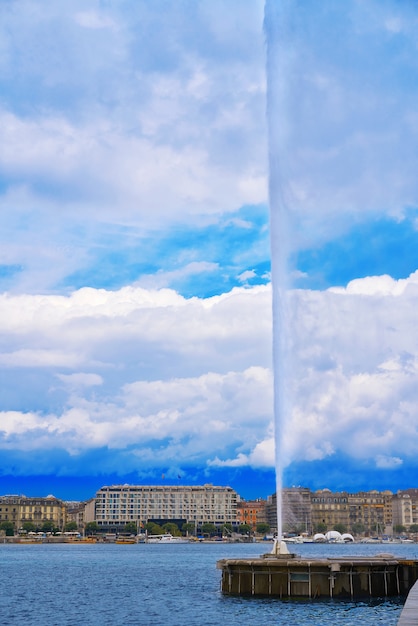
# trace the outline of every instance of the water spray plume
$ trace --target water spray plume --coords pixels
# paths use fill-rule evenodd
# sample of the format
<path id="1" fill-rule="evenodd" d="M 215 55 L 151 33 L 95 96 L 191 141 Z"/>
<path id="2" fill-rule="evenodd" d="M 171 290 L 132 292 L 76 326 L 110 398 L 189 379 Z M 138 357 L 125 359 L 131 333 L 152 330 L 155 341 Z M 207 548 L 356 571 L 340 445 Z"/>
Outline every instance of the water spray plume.
<path id="1" fill-rule="evenodd" d="M 289 64 L 291 64 L 291 50 L 280 50 L 281 30 L 288 27 L 290 12 L 290 3 L 268 0 L 265 9 L 265 29 L 267 44 L 267 110 L 269 141 L 269 192 L 272 288 L 273 326 L 274 410 L 276 485 L 277 509 L 277 550 L 282 538 L 282 490 L 283 460 L 283 439 L 284 425 L 291 407 L 290 395 L 291 367 L 289 293 L 289 253 L 292 234 L 291 216 L 286 198 L 286 192 L 284 172 L 286 132 L 284 112 L 286 108 L 286 78 L 289 74 Z M 277 150 L 277 145 L 282 146 L 282 150 Z"/>

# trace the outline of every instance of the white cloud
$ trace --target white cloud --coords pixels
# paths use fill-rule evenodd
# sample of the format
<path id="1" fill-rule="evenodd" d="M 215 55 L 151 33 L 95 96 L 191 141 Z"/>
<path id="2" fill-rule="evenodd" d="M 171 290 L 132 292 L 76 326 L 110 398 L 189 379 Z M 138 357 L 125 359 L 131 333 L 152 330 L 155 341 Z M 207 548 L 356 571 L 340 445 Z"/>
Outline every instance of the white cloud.
<path id="1" fill-rule="evenodd" d="M 275 463 L 275 443 L 274 438 L 270 437 L 256 444 L 249 457 L 249 464 L 254 467 L 274 467 Z"/>
<path id="2" fill-rule="evenodd" d="M 2 446 L 8 450 L 64 449 L 73 455 L 100 448 L 123 451 L 126 467 L 157 463 L 208 463 L 208 467 L 272 467 L 274 460 L 272 400 L 270 291 L 268 287 L 246 288 L 205 300 L 183 298 L 171 290 L 152 291 L 132 287 L 113 292 L 85 288 L 69 296 L 1 296 L 1 343 L 8 346 L 0 360 L 4 377 L 18 365 L 21 370 L 19 395 L 27 403 L 55 398 L 61 409 L 54 412 L 12 411 L 4 403 L 1 416 Z M 365 289 L 317 292 L 299 290 L 293 293 L 292 347 L 289 365 L 292 376 L 289 392 L 293 414 L 282 417 L 278 428 L 284 432 L 283 461 L 319 460 L 342 453 L 356 460 L 372 459 L 378 468 L 394 467 L 415 456 L 418 444 L 417 393 L 418 348 L 415 344 L 416 276 L 412 275 L 400 289 L 395 284 L 389 294 L 386 288 L 363 297 Z M 77 355 L 77 360 L 61 360 L 60 354 Z M 18 362 L 9 358 L 20 354 Z"/>
<path id="3" fill-rule="evenodd" d="M 217 457 L 211 461 L 208 461 L 208 467 L 242 467 L 248 465 L 248 457 L 240 452 L 235 459 L 231 459 L 221 460 Z"/>
<path id="4" fill-rule="evenodd" d="M 354 458 L 385 457 L 412 457 L 418 443 L 417 435 L 418 425 L 415 408 L 418 401 L 415 380 L 418 364 L 413 318 L 418 294 L 415 288 L 416 274 L 400 281 L 381 281 L 378 277 L 356 281 L 356 289 L 332 290 L 325 292 L 298 292 L 294 295 L 296 311 L 300 315 L 291 323 L 294 340 L 292 344 L 293 388 L 290 394 L 295 408 L 292 419 L 284 418 L 286 460 L 295 459 L 323 458 L 340 450 Z"/>
<path id="5" fill-rule="evenodd" d="M 0 111 L 0 164 L 6 180 L 0 196 L 2 262 L 22 266 L 13 283 L 14 291 L 37 293 L 57 289 L 64 278 L 87 264 L 90 250 L 109 232 L 110 225 L 121 230 L 117 244 L 124 245 L 127 226 L 148 233 L 154 229 L 167 230 L 174 224 L 190 226 L 250 204 L 267 202 L 267 181 L 263 15 L 263 1 L 257 0 L 244 9 L 240 3 L 232 3 L 226 12 L 218 6 L 220 13 L 202 3 L 191 4 L 185 14 L 178 5 L 153 5 L 141 0 L 123 5 L 111 2 L 105 8 L 87 6 L 78 0 L 58 9 L 54 3 L 36 0 L 1 9 L 0 38 L 3 42 L 2 103 Z M 236 28 L 235 10 L 240 12 L 240 28 Z M 31 107 L 21 107 L 26 95 Z M 225 36 L 228 23 L 232 30 Z"/>
<path id="6" fill-rule="evenodd" d="M 134 285 L 114 291 L 90 288 L 96 278 L 89 273 L 96 249 L 106 250 L 111 233 L 114 250 L 122 250 L 132 232 L 138 247 L 157 230 L 162 241 L 178 228 L 188 231 L 223 220 L 223 225 L 250 227 L 252 223 L 227 218 L 245 205 L 267 202 L 263 0 L 247 3 L 214 1 L 183 4 L 142 1 L 89 6 L 82 0 L 62 4 L 32 0 L 0 6 L 0 78 L 2 86 L 0 117 L 0 163 L 4 177 L 0 198 L 0 264 L 14 273 L 9 292 L 0 295 L 0 367 L 5 390 L 0 399 L 0 446 L 11 451 L 65 450 L 74 457 L 89 450 L 118 449 L 127 469 L 164 461 L 173 466 L 195 462 L 221 467 L 269 467 L 273 462 L 271 344 L 271 301 L 269 287 L 240 288 L 213 298 L 185 298 L 167 287 L 174 281 L 222 270 L 221 263 L 191 258 L 182 250 L 173 265 L 160 269 L 157 251 Z M 402 217 L 405 208 L 417 205 L 416 20 L 406 4 L 395 13 L 380 3 L 349 3 L 350 9 L 328 11 L 332 1 L 317 11 L 296 13 L 294 22 L 307 17 L 310 25 L 292 57 L 293 46 L 280 45 L 271 118 L 271 152 L 281 166 L 272 176 L 273 217 L 279 190 L 280 208 L 288 210 L 297 228 L 290 228 L 294 247 L 331 239 L 372 214 Z M 346 287 L 320 292 L 298 291 L 291 295 L 287 391 L 294 407 L 283 416 L 285 461 L 321 459 L 342 453 L 357 459 L 373 459 L 377 467 L 395 467 L 414 456 L 418 445 L 416 316 L 418 272 L 400 281 L 388 275 L 352 280 Z M 75 274 L 86 288 L 61 296 Z M 249 258 L 240 280 L 251 280 L 258 266 Z M 398 45 L 399 55 L 381 46 L 382 34 Z M 284 44 L 296 33 L 283 28 Z M 323 28 L 330 36 L 317 38 Z"/>
<path id="7" fill-rule="evenodd" d="M 406 288 L 413 289 L 418 285 L 418 270 L 405 279 L 394 280 L 391 276 L 387 275 L 375 276 L 352 280 L 347 284 L 346 288 L 334 287 L 329 290 L 334 293 L 342 293 L 346 292 L 355 295 L 401 295 Z"/>
<path id="8" fill-rule="evenodd" d="M 255 277 L 256 275 L 255 271 L 253 270 L 246 270 L 246 271 L 241 273 L 238 277 L 240 281 L 240 282 L 244 283 L 250 279 Z"/>
<path id="9" fill-rule="evenodd" d="M 265 393 L 264 407 L 258 402 L 258 411 L 263 411 L 256 430 L 268 428 L 270 389 L 268 373 L 254 368 L 243 372 L 229 372 L 225 375 L 210 373 L 195 379 L 181 379 L 137 382 L 128 386 L 109 403 L 102 400 L 88 400 L 74 394 L 68 398 L 73 407 L 60 415 L 7 412 L 1 413 L 0 430 L 6 435 L 0 445 L 9 449 L 11 440 L 15 449 L 62 448 L 73 454 L 92 448 L 105 446 L 112 449 L 132 447 L 139 451 L 157 441 L 158 457 L 175 459 L 177 455 L 184 460 L 192 456 L 202 459 L 208 450 L 223 450 L 235 445 L 242 445 L 242 439 L 253 439 L 257 436 L 253 422 L 256 393 Z M 81 387 L 100 384 L 98 377 L 75 375 L 65 381 L 82 391 Z"/>
<path id="10" fill-rule="evenodd" d="M 84 12 L 79 12 L 74 15 L 74 20 L 80 25 L 85 28 L 92 29 L 114 28 L 116 25 L 114 21 L 109 17 L 105 15 L 95 11 L 82 11 Z"/>
<path id="11" fill-rule="evenodd" d="M 28 210 L 33 202 L 39 203 L 37 189 L 44 178 L 52 192 L 54 185 L 72 192 L 67 194 L 70 199 L 75 194 L 82 198 L 81 202 L 61 200 L 60 212 L 73 220 L 85 217 L 82 212 L 85 204 L 89 204 L 89 218 L 97 218 L 133 224 L 147 222 L 170 218 L 173 222 L 202 214 L 220 213 L 227 207 L 232 210 L 248 202 L 258 202 L 266 200 L 266 175 L 254 174 L 248 171 L 232 173 L 231 168 L 221 167 L 211 158 L 203 142 L 190 142 L 184 146 L 156 141 L 138 134 L 131 134 L 105 119 L 94 119 L 87 126 L 76 125 L 64 117 L 42 117 L 27 121 L 5 110 L 0 112 L 0 138 L 2 145 L 0 164 L 4 172 L 13 180 L 24 179 L 28 187 L 33 186 L 34 190 L 28 200 Z M 118 212 L 113 211 L 116 202 L 118 206 Z"/>
<path id="12" fill-rule="evenodd" d="M 143 275 L 136 282 L 137 285 L 146 288 L 160 289 L 163 287 L 169 286 L 174 281 L 182 280 L 192 276 L 200 276 L 211 273 L 219 269 L 219 264 L 203 261 L 193 261 L 176 270 L 164 271 L 159 271 L 156 273 L 147 275 Z"/>
<path id="13" fill-rule="evenodd" d="M 1 296 L 0 335 L 10 348 L 0 360 L 5 375 L 18 364 L 22 371 L 20 399 L 25 398 L 25 405 L 57 398 L 62 410 L 54 412 L 9 412 L 4 405 L 0 423 L 4 435 L 0 445 L 7 450 L 42 450 L 63 449 L 73 456 L 97 448 L 128 450 L 126 463 L 142 463 L 150 448 L 159 450 L 155 462 L 206 458 L 208 451 L 223 454 L 248 442 L 257 442 L 260 433 L 270 428 L 272 397 L 269 342 L 270 306 L 259 307 L 261 302 L 270 300 L 268 287 L 237 289 L 228 294 L 205 300 L 194 298 L 187 300 L 170 290 L 151 291 L 131 287 L 112 292 L 84 288 L 68 296 Z M 9 360 L 12 353 L 21 355 L 18 362 Z M 44 372 L 40 383 L 38 372 Z"/>
<path id="14" fill-rule="evenodd" d="M 0 355 L 0 366 L 7 367 L 18 367 L 22 368 L 43 367 L 76 367 L 82 360 L 81 355 L 67 351 L 56 351 L 48 349 L 20 349 L 13 352 L 5 352 Z"/>
<path id="15" fill-rule="evenodd" d="M 95 386 L 103 384 L 103 378 L 97 374 L 78 372 L 80 373 L 68 374 L 57 374 L 57 378 L 70 388 L 87 387 Z"/>
<path id="16" fill-rule="evenodd" d="M 396 468 L 402 465 L 403 462 L 401 458 L 395 457 L 387 457 L 382 455 L 378 455 L 376 458 L 376 465 L 378 468 L 387 469 L 391 469 Z"/>

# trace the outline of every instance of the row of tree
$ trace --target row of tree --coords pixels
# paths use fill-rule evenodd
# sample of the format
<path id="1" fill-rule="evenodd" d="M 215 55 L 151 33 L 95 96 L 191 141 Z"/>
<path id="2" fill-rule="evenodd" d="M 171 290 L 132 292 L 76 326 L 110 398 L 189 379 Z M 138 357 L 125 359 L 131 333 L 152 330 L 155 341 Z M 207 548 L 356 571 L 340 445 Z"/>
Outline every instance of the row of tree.
<path id="1" fill-rule="evenodd" d="M 349 531 L 345 524 L 341 523 L 335 524 L 332 530 L 336 530 L 342 534 L 350 531 L 354 535 L 361 535 L 366 532 L 366 528 L 361 522 L 352 524 Z M 395 525 L 393 528 L 394 533 L 398 534 L 402 534 L 407 532 L 413 534 L 418 532 L 418 524 L 412 524 L 408 529 L 402 525 Z M 329 529 L 326 524 L 322 523 L 318 523 L 314 528 L 314 532 L 319 533 L 325 533 Z M 385 530 L 381 527 L 377 527 L 376 532 L 381 533 Z"/>
<path id="2" fill-rule="evenodd" d="M 170 522 L 161 525 L 150 522 L 141 527 L 141 532 L 146 532 L 151 535 L 159 535 L 168 533 L 174 536 L 191 535 L 196 532 L 196 527 L 194 523 L 184 523 L 180 529 L 177 524 Z M 220 527 L 212 523 L 204 523 L 199 529 L 200 534 L 211 537 L 219 535 L 230 536 L 234 531 L 232 524 L 227 523 Z M 94 535 L 102 531 L 96 522 L 88 522 L 85 527 L 85 535 Z M 137 524 L 134 522 L 128 522 L 123 529 L 123 533 L 130 534 L 137 534 Z M 247 524 L 242 524 L 238 527 L 237 532 L 243 535 L 248 535 L 252 532 L 252 528 Z M 262 534 L 269 532 L 270 528 L 268 524 L 262 523 L 257 525 L 256 532 Z"/>
<path id="3" fill-rule="evenodd" d="M 161 525 L 150 522 L 141 527 L 141 532 L 156 535 L 169 533 L 174 536 L 191 535 L 197 531 L 194 523 L 184 523 L 180 529 L 176 524 L 171 522 Z M 22 524 L 19 533 L 26 534 L 32 532 L 37 532 L 57 534 L 63 530 L 56 527 L 52 521 L 45 521 L 40 525 L 27 521 Z M 228 536 L 235 532 L 233 526 L 228 523 L 218 527 L 211 523 L 205 523 L 199 529 L 200 534 L 211 537 L 222 534 Z M 408 529 L 402 525 L 395 525 L 393 529 L 395 534 L 418 533 L 418 524 L 412 524 Z M 15 530 L 12 521 L 2 521 L 0 525 L 0 530 L 7 536 L 14 536 Z M 85 535 L 94 535 L 104 531 L 95 522 L 88 522 L 85 527 Z M 138 530 L 136 522 L 128 522 L 123 529 L 124 533 L 136 535 Z M 351 532 L 355 535 L 361 535 L 366 531 L 365 526 L 359 522 L 351 526 Z M 271 530 L 267 523 L 259 523 L 256 527 L 256 534 L 266 534 Z M 252 533 L 252 527 L 247 524 L 241 524 L 236 531 L 244 536 Z M 65 532 L 78 531 L 76 522 L 70 521 L 64 527 Z M 324 533 L 329 529 L 324 523 L 318 523 L 313 532 Z M 343 534 L 349 531 L 343 523 L 334 525 L 333 529 Z M 285 528 L 286 532 L 301 532 L 303 529 L 292 528 L 292 530 Z"/>
<path id="4" fill-rule="evenodd" d="M 54 525 L 53 521 L 46 521 L 41 524 L 43 525 L 37 525 L 32 522 L 28 521 L 23 523 L 21 528 L 19 529 L 19 533 L 24 534 L 32 532 L 37 532 L 57 534 L 62 530 Z M 14 536 L 15 532 L 13 521 L 4 521 L 0 523 L 0 531 L 3 531 L 6 536 Z M 72 521 L 65 525 L 64 531 L 68 532 L 73 531 L 77 531 L 77 523 Z"/>
<path id="5" fill-rule="evenodd" d="M 169 522 L 162 525 L 150 522 L 141 527 L 141 532 L 145 532 L 155 535 L 169 533 L 174 536 L 191 535 L 196 532 L 196 527 L 194 523 L 186 523 L 182 525 L 181 530 L 175 523 Z M 27 521 L 22 524 L 19 533 L 24 534 L 35 532 L 49 533 L 56 534 L 62 532 L 62 529 L 56 527 L 52 521 L 45 521 L 40 525 Z M 211 523 L 206 523 L 199 527 L 199 532 L 203 535 L 214 536 L 222 534 L 227 536 L 235 532 L 232 524 L 227 523 L 220 527 L 218 527 Z M 14 536 L 15 532 L 14 525 L 12 521 L 4 521 L 0 523 L 0 531 L 3 531 L 6 536 Z M 94 521 L 85 524 L 85 535 L 94 535 L 104 531 Z M 137 534 L 137 524 L 134 522 L 129 522 L 123 527 L 123 532 L 127 534 Z M 237 528 L 239 534 L 246 535 L 252 533 L 252 528 L 247 524 L 242 524 Z M 256 533 L 263 534 L 269 532 L 270 528 L 267 524 L 261 523 L 257 525 Z M 78 529 L 76 522 L 70 521 L 64 527 L 65 532 L 77 531 Z"/>

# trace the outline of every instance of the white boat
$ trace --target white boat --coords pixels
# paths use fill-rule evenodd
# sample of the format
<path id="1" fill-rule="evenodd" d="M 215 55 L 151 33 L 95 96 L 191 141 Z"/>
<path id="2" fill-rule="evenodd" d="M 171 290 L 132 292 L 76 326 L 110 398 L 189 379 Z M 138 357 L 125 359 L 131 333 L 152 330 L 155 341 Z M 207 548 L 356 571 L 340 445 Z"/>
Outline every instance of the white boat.
<path id="1" fill-rule="evenodd" d="M 282 539 L 285 543 L 294 544 L 300 544 L 304 542 L 303 539 L 303 537 L 299 536 L 296 536 L 292 537 L 285 537 Z"/>
<path id="2" fill-rule="evenodd" d="M 188 538 L 174 536 L 169 533 L 159 535 L 148 535 L 146 539 L 146 543 L 165 544 L 182 544 L 190 542 Z"/>

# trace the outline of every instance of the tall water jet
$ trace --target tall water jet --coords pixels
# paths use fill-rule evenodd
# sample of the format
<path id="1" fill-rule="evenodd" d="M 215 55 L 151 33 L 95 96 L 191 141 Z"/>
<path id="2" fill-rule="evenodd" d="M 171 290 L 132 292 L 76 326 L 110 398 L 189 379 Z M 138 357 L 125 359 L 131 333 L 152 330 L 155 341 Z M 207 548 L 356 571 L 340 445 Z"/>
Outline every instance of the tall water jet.
<path id="1" fill-rule="evenodd" d="M 277 151 L 277 126 L 274 122 L 276 116 L 285 111 L 286 91 L 286 81 L 289 75 L 289 65 L 291 61 L 291 50 L 278 50 L 282 39 L 280 30 L 288 28 L 290 2 L 277 2 L 273 0 L 267 0 L 265 12 L 265 29 L 267 41 L 267 110 L 269 141 L 269 189 L 272 290 L 273 328 L 274 411 L 275 453 L 277 512 L 277 539 L 274 551 L 279 552 L 283 532 L 282 525 L 282 493 L 284 425 L 291 408 L 291 374 L 289 287 L 289 263 L 290 243 L 292 235 L 290 212 L 287 200 L 284 173 L 284 152 Z M 285 141 L 286 128 L 285 116 L 282 114 L 280 132 L 283 136 L 281 142 Z"/>
<path id="2" fill-rule="evenodd" d="M 415 27 L 418 17 L 415 4 L 390 0 L 365 2 L 325 0 L 265 0 L 265 29 L 267 44 L 267 109 L 269 140 L 273 322 L 278 530 L 281 534 L 281 491 L 284 462 L 284 441 L 289 435 L 298 461 L 322 459 L 344 453 L 352 460 L 358 457 L 346 442 L 354 439 L 344 435 L 348 413 L 340 410 L 344 392 L 349 399 L 355 372 L 376 376 L 386 358 L 393 357 L 393 345 L 380 340 L 376 313 L 381 305 L 369 298 L 369 322 L 363 322 L 363 328 L 373 328 L 376 339 L 369 342 L 370 359 L 361 358 L 370 334 L 361 336 L 360 325 L 352 324 L 361 310 L 358 299 L 351 298 L 347 285 L 354 280 L 398 271 L 387 260 L 394 256 L 389 231 L 398 219 L 408 221 L 408 207 L 417 205 L 416 166 L 417 126 L 415 122 L 417 70 L 415 47 Z M 303 432 L 313 449 L 309 455 L 293 438 L 296 432 Z M 368 409 L 357 396 L 350 413 L 354 420 Z M 315 291 L 316 308 L 306 313 L 311 291 Z M 294 405 L 300 420 L 286 426 Z M 361 287 L 368 297 L 376 293 L 368 283 Z M 314 319 L 327 314 L 328 324 L 326 328 Z M 368 456 L 366 436 L 362 452 L 364 459 Z M 343 297 L 330 297 L 338 287 Z M 383 409 L 390 417 L 392 403 Z M 377 239 L 373 246 L 367 232 Z M 402 270 L 407 277 L 410 269 L 405 266 Z M 331 431 L 326 443 L 323 434 Z M 298 390 L 292 399 L 292 386 Z M 299 295 L 293 289 L 301 286 Z M 402 245 L 397 254 L 402 257 Z"/>

